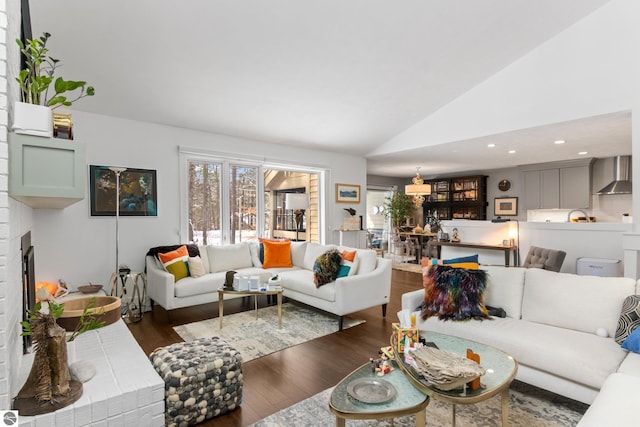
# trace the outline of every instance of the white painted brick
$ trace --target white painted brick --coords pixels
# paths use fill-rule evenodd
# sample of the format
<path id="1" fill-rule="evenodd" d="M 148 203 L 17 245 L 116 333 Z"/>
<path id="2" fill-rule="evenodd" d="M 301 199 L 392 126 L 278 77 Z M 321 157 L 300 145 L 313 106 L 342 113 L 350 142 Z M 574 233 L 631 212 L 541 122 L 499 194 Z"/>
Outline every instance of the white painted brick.
<path id="1" fill-rule="evenodd" d="M 109 418 L 117 415 L 122 413 L 123 409 L 123 398 L 121 390 L 117 388 L 113 390 L 109 390 L 106 392 L 107 396 L 107 413 Z"/>
<path id="2" fill-rule="evenodd" d="M 111 427 L 121 427 L 125 425 L 124 416 L 122 413 L 119 414 L 115 416 L 107 418 L 107 425 Z M 136 424 L 138 424 L 137 421 Z"/>
<path id="3" fill-rule="evenodd" d="M 73 426 L 77 425 L 74 420 L 74 405 L 70 405 L 55 411 L 55 426 Z"/>
<path id="4" fill-rule="evenodd" d="M 10 234 L 10 230 L 9 225 L 5 223 L 6 224 L 0 224 L 0 239 L 6 239 L 8 238 Z"/>
<path id="5" fill-rule="evenodd" d="M 55 424 L 55 413 L 51 412 L 53 413 L 43 414 L 35 417 L 35 427 L 47 427 L 54 426 Z"/>
<path id="6" fill-rule="evenodd" d="M 0 161 L 0 174 L 8 174 L 8 163 L 7 158 L 1 158 Z"/>
<path id="7" fill-rule="evenodd" d="M 0 378 L 0 394 L 6 394 L 9 392 L 8 381 L 6 374 L 6 364 L 2 364 L 5 365 L 5 369 L 3 369 L 3 376 L 1 380 Z"/>
<path id="8" fill-rule="evenodd" d="M 8 93 L 7 92 L 7 81 L 6 77 L 4 77 L 0 76 L 0 92 L 4 94 Z M 3 108 L 6 107 L 6 98 L 3 105 Z M 5 113 L 3 116 L 7 116 Z M 1 47 L 0 49 L 1 51 Z"/>
<path id="9" fill-rule="evenodd" d="M 2 44 L 1 46 L 0 44 L 0 60 L 7 60 L 7 52 L 6 45 Z M 0 18 L 2 16 L 4 16 L 0 14 Z"/>
<path id="10" fill-rule="evenodd" d="M 106 420 L 108 412 L 107 399 L 106 393 L 96 392 L 92 394 L 91 402 L 91 419 L 92 425 L 97 422 L 101 420 Z"/>

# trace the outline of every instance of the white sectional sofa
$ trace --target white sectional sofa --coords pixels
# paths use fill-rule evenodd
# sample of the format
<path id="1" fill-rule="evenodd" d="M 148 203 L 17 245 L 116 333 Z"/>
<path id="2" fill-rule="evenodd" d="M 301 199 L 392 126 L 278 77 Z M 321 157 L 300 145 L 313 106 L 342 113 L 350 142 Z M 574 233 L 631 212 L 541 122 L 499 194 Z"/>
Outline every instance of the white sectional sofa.
<path id="1" fill-rule="evenodd" d="M 506 310 L 506 317 L 480 321 L 475 320 L 458 322 L 437 320 L 434 316 L 417 324 L 420 331 L 434 331 L 461 337 L 496 347 L 514 356 L 520 365 L 516 379 L 591 405 L 581 422 L 580 426 L 614 425 L 618 426 L 637 425 L 633 408 L 640 406 L 640 394 L 633 387 L 640 383 L 640 355 L 621 348 L 613 339 L 624 299 L 638 292 L 636 280 L 627 278 L 612 278 L 558 273 L 535 268 L 531 269 L 493 266 L 482 266 L 488 273 L 485 305 L 497 307 Z M 415 310 L 424 300 L 424 290 L 420 290 L 402 295 L 402 308 Z M 611 401 L 629 403 L 629 398 L 635 403 L 617 414 L 606 408 Z M 606 330 L 607 337 L 596 335 L 596 330 Z M 606 417 L 608 423 L 600 423 Z"/>
<path id="2" fill-rule="evenodd" d="M 291 242 L 291 254 L 292 268 L 262 268 L 258 253 L 259 244 L 255 242 L 244 242 L 238 244 L 217 246 L 211 245 L 198 247 L 207 274 L 200 277 L 186 277 L 174 283 L 174 276 L 164 270 L 159 260 L 154 256 L 146 256 L 147 292 L 151 300 L 164 308 L 168 311 L 179 308 L 218 301 L 218 288 L 224 286 L 226 271 L 236 271 L 238 275 L 260 276 L 262 284 L 275 274 L 280 276 L 284 296 L 339 316 L 339 329 L 342 329 L 342 321 L 344 315 L 378 305 L 382 305 L 382 314 L 386 316 L 386 307 L 389 300 L 391 281 L 391 261 L 377 257 L 375 251 L 304 242 Z M 357 251 L 352 274 L 319 287 L 315 286 L 313 268 L 316 258 L 331 249 Z"/>

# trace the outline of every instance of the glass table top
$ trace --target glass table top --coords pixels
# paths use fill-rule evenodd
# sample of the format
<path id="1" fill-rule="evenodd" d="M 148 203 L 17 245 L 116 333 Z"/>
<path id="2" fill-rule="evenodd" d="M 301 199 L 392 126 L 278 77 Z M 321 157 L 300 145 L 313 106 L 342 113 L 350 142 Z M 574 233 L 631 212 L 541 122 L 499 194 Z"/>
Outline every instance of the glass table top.
<path id="1" fill-rule="evenodd" d="M 476 342 L 457 337 L 429 331 L 420 331 L 420 338 L 424 337 L 426 341 L 435 343 L 438 348 L 462 355 L 466 355 L 466 350 L 470 349 L 480 355 L 480 365 L 486 369 L 486 373 L 480 378 L 481 388 L 474 391 L 469 390 L 465 387 L 447 391 L 438 389 L 434 387 L 418 373 L 414 367 L 405 361 L 405 354 L 396 352 L 393 335 L 391 339 L 397 363 L 411 381 L 426 394 L 430 395 L 437 394 L 440 400 L 448 400 L 454 403 L 468 402 L 468 400 L 480 401 L 492 396 L 508 387 L 516 375 L 518 367 L 517 361 L 511 356 L 495 348 Z M 444 397 L 449 399 L 441 399 Z"/>
<path id="2" fill-rule="evenodd" d="M 391 361 L 392 371 L 383 376 L 379 376 L 372 371 L 370 363 L 363 365 L 351 373 L 346 377 L 336 386 L 331 394 L 330 401 L 330 405 L 332 409 L 342 414 L 362 414 L 370 412 L 378 414 L 391 413 L 424 406 L 428 398 L 424 393 L 416 388 L 394 361 Z M 360 381 L 368 378 L 374 380 L 383 380 L 392 384 L 395 388 L 396 392 L 392 399 L 388 401 L 380 403 L 364 403 L 353 397 L 349 393 L 348 389 L 350 384 L 354 381 Z"/>

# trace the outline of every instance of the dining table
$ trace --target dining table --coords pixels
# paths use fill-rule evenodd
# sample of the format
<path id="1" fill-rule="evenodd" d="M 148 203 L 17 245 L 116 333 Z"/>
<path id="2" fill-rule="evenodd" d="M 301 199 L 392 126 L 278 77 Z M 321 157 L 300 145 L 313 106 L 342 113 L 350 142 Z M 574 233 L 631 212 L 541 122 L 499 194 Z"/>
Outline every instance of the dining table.
<path id="1" fill-rule="evenodd" d="M 419 266 L 421 262 L 423 248 L 428 244 L 429 240 L 437 237 L 437 233 L 433 232 L 424 232 L 420 233 L 411 231 L 412 232 L 397 232 L 398 236 L 402 237 L 403 236 L 407 239 L 411 239 L 415 241 L 417 246 L 416 255 L 416 262 Z"/>

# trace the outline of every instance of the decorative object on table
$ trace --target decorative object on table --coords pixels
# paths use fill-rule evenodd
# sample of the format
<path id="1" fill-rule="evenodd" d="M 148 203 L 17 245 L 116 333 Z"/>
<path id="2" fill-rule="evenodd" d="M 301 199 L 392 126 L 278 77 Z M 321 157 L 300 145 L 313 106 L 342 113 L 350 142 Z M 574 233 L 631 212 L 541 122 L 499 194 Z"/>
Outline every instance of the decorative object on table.
<path id="1" fill-rule="evenodd" d="M 415 362 L 415 366 L 422 376 L 436 388 L 447 391 L 458 388 L 485 374 L 486 370 L 481 366 L 473 361 L 455 353 L 427 346 L 424 346 L 412 352 L 411 354 Z"/>
<path id="2" fill-rule="evenodd" d="M 424 195 L 425 196 L 431 195 L 432 190 L 431 188 L 431 184 L 425 184 L 423 179 L 419 173 L 420 167 L 417 167 L 416 175 L 412 180 L 412 184 L 405 185 L 405 194 L 413 197 L 413 202 L 416 207 L 417 208 L 421 207 L 425 199 Z"/>
<path id="3" fill-rule="evenodd" d="M 406 349 L 408 343 L 410 347 L 414 347 L 419 341 L 419 330 L 415 327 L 401 327 L 401 323 L 392 323 L 392 328 L 396 338 L 395 338 L 397 345 L 397 353 L 404 353 Z"/>
<path id="4" fill-rule="evenodd" d="M 120 298 L 113 296 L 86 296 L 88 297 L 77 298 L 66 301 L 62 311 L 56 318 L 56 323 L 67 331 L 72 333 L 67 341 L 72 341 L 81 333 L 107 325 L 112 324 L 120 318 L 120 312 L 121 302 Z"/>
<path id="5" fill-rule="evenodd" d="M 78 286 L 78 291 L 85 294 L 90 294 L 95 293 L 99 291 L 103 288 L 103 285 L 97 284 L 91 284 L 87 285 Z"/>
<path id="6" fill-rule="evenodd" d="M 517 216 L 517 209 L 518 197 L 501 197 L 499 198 L 494 198 L 494 211 L 495 215 Z"/>
<path id="7" fill-rule="evenodd" d="M 354 216 L 356 214 L 356 210 L 353 208 L 344 208 L 344 210 L 348 212 L 351 216 Z"/>
<path id="8" fill-rule="evenodd" d="M 119 216 L 157 216 L 157 193 L 156 170 L 150 170 L 90 165 L 90 206 L 91 216 L 116 216 L 116 209 Z"/>
<path id="9" fill-rule="evenodd" d="M 500 191 L 508 191 L 511 187 L 511 183 L 510 181 L 506 179 L 502 179 L 498 184 L 498 187 Z"/>
<path id="10" fill-rule="evenodd" d="M 466 357 L 471 360 L 478 364 L 480 364 L 480 355 L 476 353 L 474 353 L 472 349 L 467 349 L 466 352 Z M 479 377 L 466 384 L 468 385 L 467 386 L 471 391 L 475 391 L 479 389 L 481 385 Z"/>
<path id="11" fill-rule="evenodd" d="M 58 284 L 51 282 L 40 282 L 36 283 L 35 288 L 36 301 L 53 301 L 57 298 L 61 298 L 69 293 L 66 283 L 64 281 L 60 280 Z"/>
<path id="12" fill-rule="evenodd" d="M 24 61 L 24 68 L 20 71 L 16 80 L 19 84 L 21 92 L 21 102 L 16 102 L 14 107 L 13 132 L 18 133 L 47 137 L 53 136 L 53 129 L 52 110 L 61 106 L 69 107 L 76 101 L 84 97 L 95 95 L 95 89 L 84 81 L 65 80 L 61 77 L 54 78 L 56 70 L 61 64 L 59 60 L 48 55 L 47 43 L 52 34 L 45 32 L 42 36 L 36 39 L 16 40 Z M 72 99 L 67 99 L 67 93 L 75 92 L 76 97 Z M 53 89 L 50 94 L 49 89 L 53 82 Z"/>
<path id="13" fill-rule="evenodd" d="M 453 228 L 452 232 L 451 241 L 454 242 L 460 242 L 459 232 L 457 228 Z"/>
<path id="14" fill-rule="evenodd" d="M 437 233 L 441 231 L 442 231 L 441 222 L 436 215 L 429 211 L 427 214 L 424 228 L 428 230 L 433 233 Z"/>
<path id="15" fill-rule="evenodd" d="M 410 196 L 397 192 L 395 192 L 392 196 L 385 199 L 385 217 L 389 218 L 394 229 L 399 229 L 406 221 L 414 211 L 414 206 L 412 202 L 412 198 Z"/>
<path id="16" fill-rule="evenodd" d="M 53 113 L 53 138 L 73 140 L 73 133 L 72 126 L 73 128 L 72 118 L 71 114 L 65 114 Z"/>
<path id="17" fill-rule="evenodd" d="M 28 313 L 28 320 L 20 322 L 23 331 L 22 335 L 31 335 L 34 345 L 34 358 L 30 373 L 25 383 L 13 401 L 13 409 L 19 410 L 21 415 L 32 416 L 51 412 L 69 405 L 81 398 L 83 388 L 80 382 L 72 379 L 68 364 L 67 341 L 67 331 L 57 323 L 64 314 L 65 305 L 59 305 L 54 302 L 49 302 L 48 313 L 41 312 L 42 306 L 39 301 Z M 79 334 L 105 325 L 85 308 L 78 324 L 68 339 L 70 342 Z"/>
<path id="18" fill-rule="evenodd" d="M 360 185 L 350 184 L 336 184 L 336 202 L 341 203 L 360 203 Z"/>
<path id="19" fill-rule="evenodd" d="M 395 396 L 397 392 L 394 386 L 390 382 L 376 378 L 371 378 L 366 377 L 353 380 L 347 386 L 347 391 L 350 396 L 361 402 L 372 404 L 383 403 L 392 400 Z"/>
<path id="20" fill-rule="evenodd" d="M 424 229 L 419 225 L 418 225 L 412 229 L 413 233 L 420 234 L 424 233 Z"/>
<path id="21" fill-rule="evenodd" d="M 304 193 L 287 193 L 285 196 L 285 208 L 288 210 L 293 210 L 294 212 L 296 228 L 296 241 L 300 240 L 299 239 L 299 232 L 303 224 L 305 210 L 309 208 L 309 198 L 308 194 Z"/>
<path id="22" fill-rule="evenodd" d="M 225 279 L 224 288 L 229 289 L 235 288 L 234 287 L 234 281 L 235 275 L 238 273 L 235 271 L 227 271 L 225 277 Z"/>

